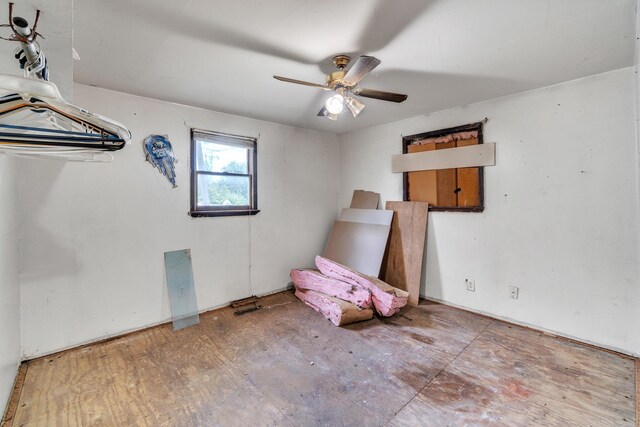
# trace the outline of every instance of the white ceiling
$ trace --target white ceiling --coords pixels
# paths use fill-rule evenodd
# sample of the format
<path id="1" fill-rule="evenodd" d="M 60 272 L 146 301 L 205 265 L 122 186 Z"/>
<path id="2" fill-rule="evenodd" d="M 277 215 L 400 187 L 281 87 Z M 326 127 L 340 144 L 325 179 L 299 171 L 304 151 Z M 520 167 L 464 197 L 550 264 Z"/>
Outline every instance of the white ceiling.
<path id="1" fill-rule="evenodd" d="M 188 0 L 80 0 L 74 2 L 74 46 L 82 58 L 73 65 L 75 82 L 276 122 L 337 133 L 346 132 L 633 65 L 634 57 L 636 0 L 322 0 Z M 359 84 L 363 87 L 409 94 L 409 99 L 401 104 L 361 98 L 367 107 L 356 120 L 347 111 L 335 122 L 315 116 L 329 94 L 323 91 L 273 80 L 273 74 L 324 84 L 324 75 L 332 70 L 331 57 L 340 53 L 373 55 L 383 62 Z"/>

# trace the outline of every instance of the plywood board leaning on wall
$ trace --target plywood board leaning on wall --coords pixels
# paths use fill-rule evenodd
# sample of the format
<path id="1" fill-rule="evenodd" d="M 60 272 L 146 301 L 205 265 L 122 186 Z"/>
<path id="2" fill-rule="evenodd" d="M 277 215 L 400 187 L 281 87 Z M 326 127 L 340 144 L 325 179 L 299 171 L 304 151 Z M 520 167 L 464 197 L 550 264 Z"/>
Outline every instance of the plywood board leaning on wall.
<path id="1" fill-rule="evenodd" d="M 409 202 L 387 201 L 386 208 L 394 211 L 394 217 L 392 222 L 387 256 L 383 266 L 382 276 L 384 281 L 392 286 L 409 292 L 409 305 L 419 305 L 419 294 L 428 216 L 428 204 L 420 202 Z"/>

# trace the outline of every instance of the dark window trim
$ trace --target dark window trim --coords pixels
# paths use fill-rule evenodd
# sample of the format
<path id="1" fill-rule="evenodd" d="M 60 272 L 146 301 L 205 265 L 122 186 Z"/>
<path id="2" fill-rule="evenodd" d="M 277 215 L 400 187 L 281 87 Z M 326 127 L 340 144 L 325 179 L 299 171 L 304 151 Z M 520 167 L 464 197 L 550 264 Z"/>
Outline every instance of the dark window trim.
<path id="1" fill-rule="evenodd" d="M 199 175 L 205 175 L 226 176 L 232 176 L 247 177 L 251 177 L 251 174 L 245 174 L 226 172 L 221 172 L 201 171 L 195 171 L 194 173 L 198 174 Z"/>
<path id="2" fill-rule="evenodd" d="M 190 195 L 190 210 L 188 214 L 193 218 L 203 217 L 245 216 L 255 215 L 261 211 L 258 209 L 257 154 L 257 142 L 254 138 L 250 138 L 237 136 L 238 138 L 247 139 L 252 139 L 254 144 L 252 149 L 247 149 L 247 154 L 250 165 L 249 171 L 253 173 L 244 174 L 240 174 L 225 172 L 220 172 L 200 171 L 196 170 L 197 160 L 194 133 L 199 132 L 207 133 L 205 131 L 192 128 L 190 131 L 190 157 L 191 161 L 190 170 L 191 177 L 190 182 L 191 186 Z M 240 176 L 249 178 L 253 202 L 253 208 L 249 206 L 229 206 L 215 205 L 200 207 L 197 206 L 197 177 L 202 174 L 206 175 L 227 176 Z M 231 137 L 236 137 L 236 135 L 222 134 Z M 218 132 L 210 132 L 215 135 Z"/>
<path id="3" fill-rule="evenodd" d="M 482 120 L 484 121 L 422 133 L 402 137 L 402 154 L 408 154 L 408 147 L 412 142 L 419 141 L 424 139 L 438 137 L 454 133 L 477 130 L 478 134 L 478 144 L 483 144 L 483 124 L 487 122 L 487 119 Z M 443 207 L 429 206 L 429 211 L 454 212 L 483 212 L 485 207 L 484 198 L 484 166 L 479 166 L 479 188 L 480 206 L 472 207 Z M 409 201 L 409 191 L 408 172 L 403 172 L 403 201 Z"/>
<path id="4" fill-rule="evenodd" d="M 223 210 L 201 211 L 190 211 L 189 214 L 190 216 L 195 218 L 202 217 L 216 217 L 239 216 L 251 216 L 255 215 L 261 211 L 258 209 L 248 209 L 244 210 Z"/>

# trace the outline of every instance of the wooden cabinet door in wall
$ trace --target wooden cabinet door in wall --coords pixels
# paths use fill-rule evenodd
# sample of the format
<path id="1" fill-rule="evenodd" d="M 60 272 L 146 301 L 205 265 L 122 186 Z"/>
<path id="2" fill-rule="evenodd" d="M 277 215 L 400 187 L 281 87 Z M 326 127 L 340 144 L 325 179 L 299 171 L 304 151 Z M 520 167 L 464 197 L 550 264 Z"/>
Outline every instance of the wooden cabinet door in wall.
<path id="1" fill-rule="evenodd" d="M 476 207 L 481 205 L 480 183 L 481 176 L 479 167 L 448 169 L 407 172 L 408 196 L 407 201 L 416 201 L 429 203 L 431 207 L 442 208 L 461 208 Z M 478 138 L 472 138 L 463 140 L 438 143 L 412 144 L 407 146 L 407 153 L 412 153 L 461 147 L 478 144 Z"/>
<path id="2" fill-rule="evenodd" d="M 474 167 L 470 168 L 457 168 L 457 187 L 459 190 L 457 193 L 457 207 L 471 207 L 480 205 L 480 193 L 479 189 L 480 171 L 478 167 Z M 478 140 L 476 138 L 457 141 L 456 147 L 460 147 L 478 144 Z"/>
<path id="3" fill-rule="evenodd" d="M 408 185 L 410 189 L 409 196 L 410 196 L 409 201 L 416 201 L 429 203 L 429 205 L 437 205 L 438 203 L 437 171 L 433 170 L 429 170 L 427 171 L 417 171 L 408 173 Z M 407 148 L 407 153 L 436 150 L 436 144 L 426 144 L 422 145 L 409 145 Z"/>

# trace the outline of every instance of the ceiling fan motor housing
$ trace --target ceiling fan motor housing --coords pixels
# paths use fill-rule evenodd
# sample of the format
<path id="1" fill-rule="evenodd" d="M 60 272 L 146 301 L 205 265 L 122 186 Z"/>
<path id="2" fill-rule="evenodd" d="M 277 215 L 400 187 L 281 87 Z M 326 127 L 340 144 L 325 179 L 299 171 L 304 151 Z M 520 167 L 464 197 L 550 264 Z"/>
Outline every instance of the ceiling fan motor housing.
<path id="1" fill-rule="evenodd" d="M 344 81 L 343 80 L 345 73 L 343 70 L 339 70 L 331 73 L 327 75 L 326 80 L 327 85 L 328 85 L 333 88 L 336 86 L 340 85 L 344 85 Z"/>
<path id="2" fill-rule="evenodd" d="M 339 69 L 331 73 L 326 77 L 326 82 L 330 87 L 334 88 L 338 86 L 345 86 L 344 81 L 345 72 L 344 71 L 345 67 L 350 63 L 350 57 L 346 55 L 338 55 L 333 58 L 334 65 Z"/>
<path id="3" fill-rule="evenodd" d="M 348 65 L 350 61 L 350 57 L 346 55 L 338 55 L 333 58 L 333 62 L 336 67 L 340 70 L 342 70 Z"/>

